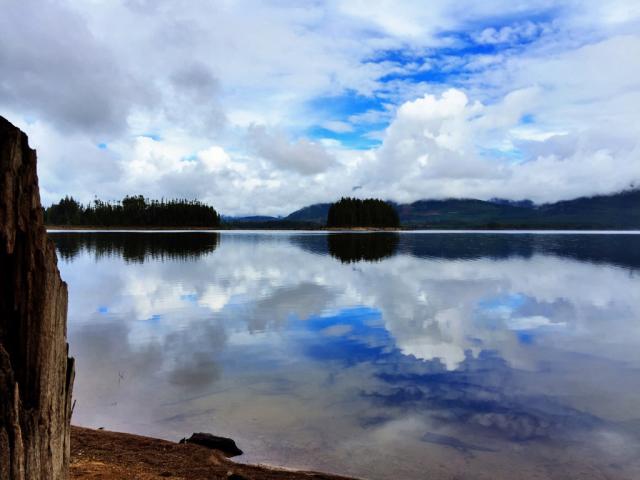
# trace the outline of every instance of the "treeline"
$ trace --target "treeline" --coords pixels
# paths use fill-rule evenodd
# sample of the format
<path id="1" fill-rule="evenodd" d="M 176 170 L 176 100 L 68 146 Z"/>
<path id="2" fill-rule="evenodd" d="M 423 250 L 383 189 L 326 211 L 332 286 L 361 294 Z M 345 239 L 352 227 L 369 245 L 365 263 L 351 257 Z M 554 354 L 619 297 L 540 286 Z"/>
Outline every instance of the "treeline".
<path id="1" fill-rule="evenodd" d="M 152 227 L 203 227 L 216 228 L 220 226 L 220 217 L 214 208 L 195 200 L 176 199 L 168 200 L 152 200 L 146 199 L 141 195 L 127 196 L 121 201 L 105 202 L 97 199 L 87 205 L 83 205 L 72 197 L 66 197 L 44 210 L 45 222 L 48 225 L 73 226 L 93 226 Z"/>
<path id="2" fill-rule="evenodd" d="M 400 225 L 398 213 L 392 205 L 379 199 L 368 199 L 342 198 L 341 200 L 332 204 L 329 208 L 327 219 L 327 227 L 363 227 L 386 228 L 396 228 Z"/>

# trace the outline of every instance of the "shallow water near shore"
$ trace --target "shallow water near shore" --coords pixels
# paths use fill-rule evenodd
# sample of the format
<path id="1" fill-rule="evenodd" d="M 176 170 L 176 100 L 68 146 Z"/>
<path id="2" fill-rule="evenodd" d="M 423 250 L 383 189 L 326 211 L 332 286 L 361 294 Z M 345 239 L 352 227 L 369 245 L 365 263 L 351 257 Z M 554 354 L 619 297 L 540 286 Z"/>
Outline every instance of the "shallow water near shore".
<path id="1" fill-rule="evenodd" d="M 475 233 L 157 232 L 51 232 L 57 247 L 62 276 L 69 286 L 68 338 L 77 367 L 73 424 L 177 440 L 199 430 L 232 437 L 246 453 L 238 461 L 320 470 L 375 479 L 513 479 L 635 479 L 640 478 L 640 234 Z"/>

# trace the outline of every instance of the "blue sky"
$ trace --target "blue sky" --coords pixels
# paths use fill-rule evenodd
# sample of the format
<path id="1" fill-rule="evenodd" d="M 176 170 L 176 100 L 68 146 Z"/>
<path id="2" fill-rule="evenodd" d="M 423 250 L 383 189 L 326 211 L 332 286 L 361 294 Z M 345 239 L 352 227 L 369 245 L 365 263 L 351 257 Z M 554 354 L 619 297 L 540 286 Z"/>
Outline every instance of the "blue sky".
<path id="1" fill-rule="evenodd" d="M 45 204 L 70 194 L 88 202 L 96 195 L 109 200 L 137 192 L 153 197 L 188 196 L 210 202 L 224 214 L 285 214 L 306 204 L 332 200 L 362 185 L 357 194 L 404 201 L 428 198 L 458 197 L 532 199 L 538 203 L 635 187 L 640 180 L 639 140 L 640 136 L 640 5 L 633 0 L 595 1 L 423 1 L 351 0 L 181 2 L 137 0 L 74 2 L 67 0 L 7 0 L 0 23 L 0 113 L 25 130 L 39 152 L 41 188 Z"/>

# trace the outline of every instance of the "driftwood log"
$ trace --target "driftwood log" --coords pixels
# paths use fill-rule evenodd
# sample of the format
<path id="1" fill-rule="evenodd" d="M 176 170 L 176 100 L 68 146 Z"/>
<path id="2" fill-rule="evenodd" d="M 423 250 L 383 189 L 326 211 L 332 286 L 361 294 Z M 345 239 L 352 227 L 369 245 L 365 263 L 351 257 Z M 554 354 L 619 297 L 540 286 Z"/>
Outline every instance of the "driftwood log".
<path id="1" fill-rule="evenodd" d="M 36 152 L 29 147 L 27 135 L 0 116 L 0 479 L 19 480 L 64 479 L 68 476 L 71 399 L 74 370 L 73 359 L 68 358 L 68 347 L 66 339 L 67 289 L 59 274 L 54 246 L 47 236 L 43 220 L 36 168 Z"/>

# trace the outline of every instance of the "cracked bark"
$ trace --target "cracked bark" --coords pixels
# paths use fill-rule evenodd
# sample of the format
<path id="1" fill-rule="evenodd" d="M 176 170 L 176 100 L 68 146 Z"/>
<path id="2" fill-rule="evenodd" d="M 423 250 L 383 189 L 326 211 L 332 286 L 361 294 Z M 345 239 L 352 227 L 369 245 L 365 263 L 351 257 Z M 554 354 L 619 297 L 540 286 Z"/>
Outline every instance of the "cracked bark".
<path id="1" fill-rule="evenodd" d="M 68 358 L 68 347 L 66 340 L 67 288 L 58 271 L 55 249 L 45 230 L 36 169 L 36 152 L 29 147 L 27 135 L 0 116 L 0 479 L 19 480 L 64 479 L 68 476 L 71 399 L 74 370 L 73 359 Z"/>

